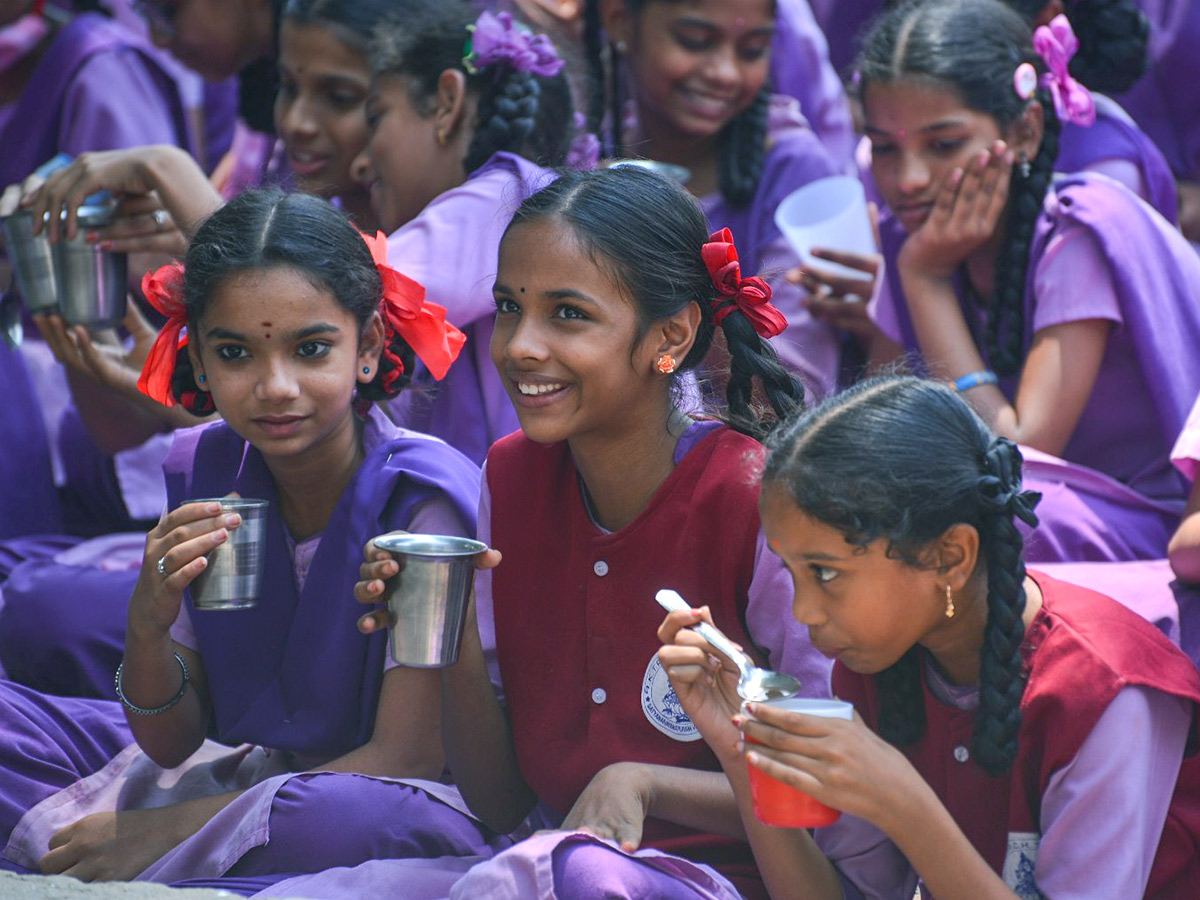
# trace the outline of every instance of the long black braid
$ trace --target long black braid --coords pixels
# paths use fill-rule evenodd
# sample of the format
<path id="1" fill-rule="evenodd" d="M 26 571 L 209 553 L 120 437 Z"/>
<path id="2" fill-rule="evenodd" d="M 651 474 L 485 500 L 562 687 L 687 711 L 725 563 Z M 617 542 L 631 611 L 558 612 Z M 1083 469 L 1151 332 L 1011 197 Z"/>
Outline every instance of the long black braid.
<path id="1" fill-rule="evenodd" d="M 722 195 L 731 206 L 744 206 L 752 201 L 758 188 L 766 160 L 770 88 L 765 85 L 749 107 L 725 126 L 719 137 L 719 186 Z"/>
<path id="2" fill-rule="evenodd" d="M 1013 85 L 1016 67 L 1028 62 L 1040 75 L 1047 67 L 1033 49 L 1031 31 L 1018 13 L 998 0 L 908 0 L 885 13 L 868 32 L 858 63 L 859 91 L 865 94 L 873 83 L 890 83 L 905 79 L 931 81 L 951 87 L 968 108 L 990 115 L 1003 131 L 1025 116 L 1032 101 L 1040 102 L 1044 116 L 1044 135 L 1034 159 L 1028 160 L 1029 176 L 1022 176 L 1023 165 L 1016 166 L 1011 180 L 1003 243 L 996 258 L 993 296 L 981 304 L 987 315 L 982 349 L 990 366 L 999 376 L 1019 372 L 1026 353 L 1024 303 L 1029 257 L 1036 223 L 1052 180 L 1061 129 L 1049 91 L 1040 88 L 1032 99 L 1019 98 Z"/>
<path id="3" fill-rule="evenodd" d="M 414 107 L 423 114 L 431 113 L 436 103 L 439 76 L 446 70 L 462 71 L 469 89 L 477 98 L 475 130 L 462 163 L 468 175 L 486 162 L 495 152 L 508 151 L 550 168 L 563 165 L 573 134 L 573 109 L 568 82 L 562 71 L 552 77 L 517 71 L 507 62 L 494 63 L 472 72 L 464 64 L 464 47 L 477 14 L 474 6 L 464 0 L 405 0 L 402 17 L 377 29 L 369 56 L 373 76 L 394 75 L 406 78 Z"/>
<path id="4" fill-rule="evenodd" d="M 1025 678 L 1022 662 L 1024 591 L 1023 538 L 1013 522 L 1014 516 L 1034 525 L 1037 495 L 1021 491 L 1021 457 L 1014 443 L 995 436 L 958 395 L 938 382 L 909 377 L 888 377 L 864 381 L 777 429 L 766 442 L 769 452 L 763 475 L 764 490 L 783 489 L 803 513 L 842 533 L 849 544 L 858 548 L 883 539 L 889 556 L 917 569 L 932 567 L 928 547 L 955 524 L 971 525 L 979 534 L 982 559 L 975 564 L 986 571 L 987 617 L 981 654 L 980 701 L 973 740 L 973 758 L 989 775 L 1006 771 L 1015 759 Z M 923 650 L 915 645 L 875 677 L 881 700 L 879 734 L 897 746 L 911 745 L 923 737 L 926 725 L 922 682 Z M 879 455 L 878 436 L 887 435 L 887 453 Z"/>

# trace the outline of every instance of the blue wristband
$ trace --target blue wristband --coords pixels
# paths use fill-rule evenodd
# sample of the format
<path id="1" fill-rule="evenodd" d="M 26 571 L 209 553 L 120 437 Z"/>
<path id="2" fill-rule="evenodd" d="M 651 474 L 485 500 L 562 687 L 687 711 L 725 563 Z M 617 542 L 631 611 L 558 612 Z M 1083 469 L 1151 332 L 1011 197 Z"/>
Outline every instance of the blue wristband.
<path id="1" fill-rule="evenodd" d="M 993 372 L 989 370 L 980 370 L 963 376 L 954 380 L 951 385 L 956 392 L 961 393 L 966 391 L 972 388 L 984 385 L 993 385 L 998 383 L 998 376 Z"/>

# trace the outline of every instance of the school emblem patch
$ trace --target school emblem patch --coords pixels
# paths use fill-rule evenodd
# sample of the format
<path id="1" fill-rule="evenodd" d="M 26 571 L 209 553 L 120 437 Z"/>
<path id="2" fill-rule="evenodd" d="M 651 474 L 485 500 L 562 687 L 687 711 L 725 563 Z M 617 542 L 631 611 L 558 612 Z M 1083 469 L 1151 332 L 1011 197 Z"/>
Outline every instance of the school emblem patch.
<path id="1" fill-rule="evenodd" d="M 1040 835 L 1036 833 L 1023 833 L 1013 832 L 1008 834 L 1007 852 L 1002 874 L 1004 882 L 1023 900 L 1043 900 L 1037 887 L 1034 877 L 1040 839 Z"/>
<path id="2" fill-rule="evenodd" d="M 699 740 L 701 736 L 689 717 L 685 714 L 680 705 L 679 700 L 658 657 L 655 653 L 645 671 L 641 693 L 641 701 L 644 714 L 650 723 L 659 731 L 677 741 L 688 742 Z"/>

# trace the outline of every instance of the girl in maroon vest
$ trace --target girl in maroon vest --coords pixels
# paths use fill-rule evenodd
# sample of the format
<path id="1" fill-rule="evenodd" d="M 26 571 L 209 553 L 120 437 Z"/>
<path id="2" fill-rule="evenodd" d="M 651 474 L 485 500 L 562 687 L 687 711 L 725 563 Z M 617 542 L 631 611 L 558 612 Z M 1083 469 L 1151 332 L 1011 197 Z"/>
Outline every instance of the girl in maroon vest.
<path id="1" fill-rule="evenodd" d="M 959 898 L 1193 897 L 1200 882 L 1200 739 L 1196 717 L 1200 677 L 1186 657 L 1147 622 L 1106 596 L 1025 569 L 1016 517 L 1032 524 L 1037 496 L 1021 489 L 1021 459 L 1014 443 L 994 436 L 953 390 L 911 377 L 868 381 L 790 423 L 772 436 L 760 503 L 764 531 L 794 578 L 794 617 L 808 628 L 813 645 L 834 659 L 833 691 L 856 706 L 855 721 L 817 719 L 751 704 L 739 712 L 731 681 L 692 630 L 688 613 L 672 613 L 663 624 L 661 656 L 683 707 L 717 754 L 739 798 L 744 824 L 772 897 L 911 897 L 917 881 L 940 900 Z M 749 797 L 747 762 L 846 813 L 838 822 L 815 833 L 770 828 L 756 822 Z"/>
<path id="2" fill-rule="evenodd" d="M 785 574 L 764 547 L 757 507 L 758 489 L 744 471 L 762 456 L 760 441 L 772 425 L 751 402 L 756 388 L 778 418 L 802 406 L 802 389 L 764 340 L 784 326 L 761 279 L 742 278 L 730 234 L 711 235 L 696 202 L 673 182 L 638 168 L 567 174 L 523 203 L 503 238 L 494 292 L 498 309 L 491 354 L 518 412 L 522 430 L 496 442 L 487 458 L 479 536 L 496 548 L 481 560 L 472 614 L 458 663 L 444 671 L 443 737 L 449 768 L 473 812 L 500 832 L 525 824 L 559 831 L 530 838 L 475 869 L 455 888 L 461 896 L 688 897 L 736 898 L 765 896 L 738 823 L 735 801 L 714 757 L 682 711 L 657 658 L 655 591 L 668 586 L 706 607 L 734 639 L 801 678 L 806 694 L 828 695 L 828 662 L 814 651 L 796 623 L 782 628 L 790 593 Z M 719 327 L 729 359 L 727 424 L 687 413 L 696 384 L 679 378 L 707 357 Z M 371 551 L 357 595 L 374 603 L 397 564 L 378 551 Z M 502 708 L 491 682 L 503 690 Z"/>

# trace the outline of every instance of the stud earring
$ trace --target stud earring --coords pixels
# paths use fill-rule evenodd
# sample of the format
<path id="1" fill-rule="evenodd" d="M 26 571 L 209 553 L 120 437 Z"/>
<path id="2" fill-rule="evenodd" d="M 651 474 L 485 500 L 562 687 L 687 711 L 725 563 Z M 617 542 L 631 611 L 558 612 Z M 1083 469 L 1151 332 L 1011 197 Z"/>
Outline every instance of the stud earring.
<path id="1" fill-rule="evenodd" d="M 203 374 L 199 374 L 197 377 L 197 383 L 203 385 L 206 381 L 206 376 Z"/>
<path id="2" fill-rule="evenodd" d="M 615 43 L 615 48 L 618 53 L 622 55 L 626 54 L 628 50 L 628 43 L 624 40 L 617 40 Z"/>
<path id="3" fill-rule="evenodd" d="M 947 583 L 946 588 L 946 603 L 945 614 L 946 618 L 953 618 L 956 612 L 955 608 L 953 595 L 951 586 Z"/>
<path id="4" fill-rule="evenodd" d="M 370 367 L 368 366 L 364 366 L 362 371 L 364 375 L 369 375 L 370 373 Z"/>
<path id="5" fill-rule="evenodd" d="M 1019 176 L 1023 179 L 1028 179 L 1031 174 L 1031 165 L 1027 155 L 1023 154 L 1017 167 Z"/>
<path id="6" fill-rule="evenodd" d="M 677 363 L 673 356 L 669 354 L 664 354 L 655 362 L 655 367 L 660 374 L 667 375 L 673 373 L 677 368 Z"/>
<path id="7" fill-rule="evenodd" d="M 443 147 L 447 146 L 447 138 L 446 134 L 442 131 L 438 131 L 436 134 L 436 139 L 439 146 Z"/>

